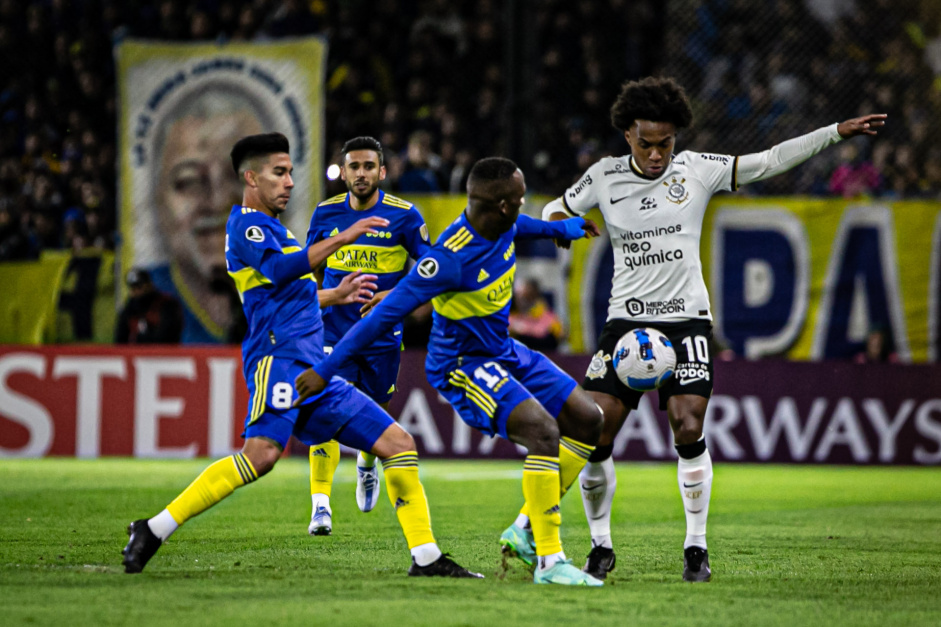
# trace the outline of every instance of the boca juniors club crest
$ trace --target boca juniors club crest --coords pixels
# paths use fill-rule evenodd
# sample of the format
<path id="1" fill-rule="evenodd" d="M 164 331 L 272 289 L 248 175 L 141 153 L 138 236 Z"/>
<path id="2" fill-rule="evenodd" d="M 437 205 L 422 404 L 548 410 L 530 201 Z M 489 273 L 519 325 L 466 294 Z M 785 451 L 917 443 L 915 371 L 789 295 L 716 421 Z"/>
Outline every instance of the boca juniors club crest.
<path id="1" fill-rule="evenodd" d="M 681 204 L 688 199 L 689 193 L 683 184 L 685 183 L 685 178 L 682 178 L 678 181 L 676 177 L 672 177 L 670 182 L 664 181 L 663 185 L 668 187 L 667 192 L 667 200 L 676 204 Z"/>

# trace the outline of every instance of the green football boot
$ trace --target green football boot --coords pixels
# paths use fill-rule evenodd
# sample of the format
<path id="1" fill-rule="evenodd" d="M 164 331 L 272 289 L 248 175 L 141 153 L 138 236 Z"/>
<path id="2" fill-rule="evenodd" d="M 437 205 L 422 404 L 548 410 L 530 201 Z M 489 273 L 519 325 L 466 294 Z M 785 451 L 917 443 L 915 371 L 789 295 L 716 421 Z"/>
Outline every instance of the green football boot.
<path id="1" fill-rule="evenodd" d="M 536 549 L 533 535 L 531 530 L 521 528 L 514 523 L 501 534 L 500 543 L 503 547 L 502 551 L 511 557 L 517 557 L 526 564 L 530 566 L 536 562 Z"/>
<path id="2" fill-rule="evenodd" d="M 552 584 L 578 586 L 585 586 L 596 587 L 604 585 L 602 581 L 580 570 L 574 566 L 571 560 L 560 560 L 548 569 L 536 569 L 534 575 L 534 583 L 539 584 Z"/>

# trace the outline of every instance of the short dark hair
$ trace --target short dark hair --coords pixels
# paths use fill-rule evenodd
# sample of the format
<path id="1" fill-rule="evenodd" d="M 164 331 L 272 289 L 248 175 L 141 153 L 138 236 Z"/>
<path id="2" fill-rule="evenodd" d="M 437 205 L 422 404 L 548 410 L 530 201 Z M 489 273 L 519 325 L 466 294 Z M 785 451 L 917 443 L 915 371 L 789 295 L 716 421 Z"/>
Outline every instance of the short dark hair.
<path id="1" fill-rule="evenodd" d="M 518 166 L 512 160 L 500 157 L 488 157 L 479 160 L 474 164 L 469 174 L 468 181 L 493 181 L 507 179 L 511 178 L 518 169 Z"/>
<path id="2" fill-rule="evenodd" d="M 666 122 L 674 124 L 678 129 L 690 126 L 692 122 L 692 110 L 687 96 L 682 86 L 672 78 L 648 77 L 638 81 L 630 81 L 622 84 L 620 94 L 611 108 L 611 121 L 614 127 L 623 132 L 627 131 L 637 119 L 657 122 Z"/>
<path id="3" fill-rule="evenodd" d="M 238 176 L 241 166 L 245 161 L 256 157 L 279 153 L 289 153 L 289 141 L 282 133 L 271 133 L 246 136 L 235 143 L 230 154 L 234 171 Z"/>
<path id="4" fill-rule="evenodd" d="M 360 136 L 351 139 L 344 143 L 341 149 L 341 153 L 344 157 L 350 152 L 357 150 L 368 150 L 375 151 L 378 155 L 380 166 L 384 165 L 384 157 L 382 145 L 378 140 L 370 136 Z"/>

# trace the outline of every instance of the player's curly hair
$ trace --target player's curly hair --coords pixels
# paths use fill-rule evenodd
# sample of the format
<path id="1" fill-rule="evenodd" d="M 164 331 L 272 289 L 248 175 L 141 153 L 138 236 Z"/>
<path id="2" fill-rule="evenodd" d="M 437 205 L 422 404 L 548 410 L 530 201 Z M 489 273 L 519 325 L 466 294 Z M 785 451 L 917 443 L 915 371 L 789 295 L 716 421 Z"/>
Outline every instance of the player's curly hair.
<path id="1" fill-rule="evenodd" d="M 611 121 L 614 127 L 625 133 L 637 120 L 647 120 L 657 122 L 668 122 L 674 124 L 678 129 L 689 127 L 692 123 L 692 110 L 687 96 L 682 86 L 672 78 L 648 77 L 638 81 L 630 81 L 623 84 L 619 95 L 611 108 Z"/>
<path id="2" fill-rule="evenodd" d="M 384 155 L 381 143 L 376 139 L 370 136 L 359 136 L 351 139 L 344 143 L 341 149 L 341 153 L 344 157 L 350 152 L 357 150 L 366 150 L 375 151 L 378 155 L 380 167 L 384 165 Z"/>
<path id="3" fill-rule="evenodd" d="M 258 156 L 264 156 L 277 153 L 289 153 L 289 141 L 282 133 L 269 133 L 242 137 L 233 147 L 230 155 L 234 171 L 238 175 L 243 163 Z"/>

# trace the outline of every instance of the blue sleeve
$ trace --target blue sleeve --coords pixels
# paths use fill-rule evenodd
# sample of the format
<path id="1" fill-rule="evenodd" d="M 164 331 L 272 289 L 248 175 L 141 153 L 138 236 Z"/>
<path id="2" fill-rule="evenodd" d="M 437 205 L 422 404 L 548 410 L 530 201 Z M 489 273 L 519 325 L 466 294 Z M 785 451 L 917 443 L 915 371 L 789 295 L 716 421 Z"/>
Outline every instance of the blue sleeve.
<path id="1" fill-rule="evenodd" d="M 586 235 L 582 227 L 585 222 L 583 217 L 576 217 L 563 220 L 550 222 L 532 218 L 521 213 L 517 219 L 516 224 L 517 230 L 516 237 L 524 239 L 541 238 L 556 238 L 568 240 L 580 239 Z"/>
<path id="2" fill-rule="evenodd" d="M 407 252 L 411 258 L 417 260 L 426 254 L 432 246 L 428 240 L 428 230 L 423 218 L 415 207 L 409 211 L 404 234 L 405 238 Z"/>
<path id="3" fill-rule="evenodd" d="M 371 312 L 352 327 L 334 347 L 333 351 L 325 360 L 314 366 L 314 370 L 327 382 L 353 356 L 359 354 L 377 338 L 386 333 L 413 310 L 438 295 L 457 288 L 461 281 L 461 265 L 442 250 L 433 249 L 416 263 L 412 269 Z"/>
<path id="4" fill-rule="evenodd" d="M 260 221 L 253 220 L 249 217 L 236 224 L 229 236 L 229 245 L 240 262 L 255 269 L 278 287 L 311 272 L 306 248 L 300 251 L 285 254 L 270 226 Z"/>
<path id="5" fill-rule="evenodd" d="M 257 269 L 277 287 L 280 287 L 303 276 L 312 272 L 308 257 L 308 250 L 305 248 L 300 251 L 285 254 L 269 250 L 263 256 Z"/>

